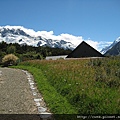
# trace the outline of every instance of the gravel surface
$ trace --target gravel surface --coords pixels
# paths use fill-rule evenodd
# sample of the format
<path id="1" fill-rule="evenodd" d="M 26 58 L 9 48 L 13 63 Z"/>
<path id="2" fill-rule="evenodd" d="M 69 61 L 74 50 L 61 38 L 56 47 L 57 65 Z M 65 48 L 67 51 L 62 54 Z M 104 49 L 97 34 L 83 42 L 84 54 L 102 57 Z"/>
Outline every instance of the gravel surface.
<path id="1" fill-rule="evenodd" d="M 27 78 L 26 74 L 21 70 L 8 68 L 0 68 L 0 114 L 38 114 L 38 110 L 34 101 L 34 96 L 32 94 L 32 90 L 31 92 L 30 87 Z"/>

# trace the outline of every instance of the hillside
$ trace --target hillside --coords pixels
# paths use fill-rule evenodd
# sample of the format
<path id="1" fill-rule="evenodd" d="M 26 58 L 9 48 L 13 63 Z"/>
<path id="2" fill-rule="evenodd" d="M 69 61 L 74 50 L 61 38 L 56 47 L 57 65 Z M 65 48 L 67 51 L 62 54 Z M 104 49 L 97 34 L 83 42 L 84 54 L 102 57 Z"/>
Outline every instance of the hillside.
<path id="1" fill-rule="evenodd" d="M 65 50 L 61 48 L 54 48 L 42 46 L 37 47 L 25 45 L 20 45 L 17 43 L 15 43 L 11 44 L 13 43 L 7 44 L 6 42 L 2 42 L 1 44 L 0 42 L 0 61 L 1 63 L 1 59 L 7 54 L 12 54 L 10 53 L 14 54 L 20 58 L 20 61 L 30 60 L 37 59 L 43 59 L 47 56 L 51 56 L 62 55 L 66 55 L 70 53 L 72 51 L 70 50 Z"/>
<path id="2" fill-rule="evenodd" d="M 120 84 L 120 57 L 109 57 L 111 58 L 91 59 L 67 60 L 57 60 L 55 61 L 51 60 L 45 61 L 47 60 L 37 61 L 39 60 L 27 61 L 22 63 L 17 66 L 17 68 L 26 69 L 30 71 L 33 75 L 37 83 L 39 89 L 42 93 L 46 102 L 50 109 L 50 111 L 56 114 L 81 114 L 85 115 L 92 114 L 96 115 L 101 114 L 119 114 L 120 110 L 120 105 L 119 107 L 120 102 L 119 98 L 120 94 L 119 90 Z"/>
<path id="3" fill-rule="evenodd" d="M 107 56 L 120 56 L 120 41 L 117 43 L 110 49 L 104 54 Z"/>
<path id="4" fill-rule="evenodd" d="M 104 48 L 100 51 L 102 54 L 106 54 L 107 50 L 108 52 L 112 47 L 116 48 L 114 47 L 119 41 L 120 43 L 120 37 L 119 37 L 115 40 L 114 40 L 112 44 Z"/>

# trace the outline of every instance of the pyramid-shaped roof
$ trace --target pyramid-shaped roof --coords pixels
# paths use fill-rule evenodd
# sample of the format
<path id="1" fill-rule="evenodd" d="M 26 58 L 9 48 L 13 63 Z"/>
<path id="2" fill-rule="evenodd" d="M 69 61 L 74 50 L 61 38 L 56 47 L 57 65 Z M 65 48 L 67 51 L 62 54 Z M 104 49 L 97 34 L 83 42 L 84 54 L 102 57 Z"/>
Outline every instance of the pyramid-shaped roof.
<path id="1" fill-rule="evenodd" d="M 83 42 L 76 47 L 67 57 L 68 58 L 76 58 L 89 57 L 105 57 L 103 55 L 92 47 L 90 45 L 83 41 Z"/>

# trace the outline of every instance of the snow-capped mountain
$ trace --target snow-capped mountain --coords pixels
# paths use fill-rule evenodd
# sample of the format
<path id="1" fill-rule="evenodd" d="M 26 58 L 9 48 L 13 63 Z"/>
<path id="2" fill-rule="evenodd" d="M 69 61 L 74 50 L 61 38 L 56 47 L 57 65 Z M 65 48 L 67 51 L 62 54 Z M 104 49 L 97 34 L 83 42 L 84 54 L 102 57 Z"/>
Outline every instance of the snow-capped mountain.
<path id="1" fill-rule="evenodd" d="M 28 45 L 37 46 L 35 47 L 40 46 L 48 46 L 53 48 L 57 48 L 55 47 L 60 48 L 69 49 L 73 50 L 75 47 L 72 43 L 64 40 L 60 40 L 50 39 L 44 37 L 39 34 L 39 32 L 36 32 L 30 29 L 27 29 L 21 26 L 3 26 L 5 27 L 0 27 L 0 42 L 5 41 L 3 42 L 12 43 L 17 43 L 21 45 L 27 44 Z"/>
<path id="2" fill-rule="evenodd" d="M 118 42 L 110 49 L 104 54 L 107 56 L 120 56 L 120 41 Z"/>
<path id="3" fill-rule="evenodd" d="M 103 55 L 104 54 L 114 46 L 119 42 L 120 42 L 120 37 L 118 37 L 111 45 L 104 48 L 100 51 Z"/>

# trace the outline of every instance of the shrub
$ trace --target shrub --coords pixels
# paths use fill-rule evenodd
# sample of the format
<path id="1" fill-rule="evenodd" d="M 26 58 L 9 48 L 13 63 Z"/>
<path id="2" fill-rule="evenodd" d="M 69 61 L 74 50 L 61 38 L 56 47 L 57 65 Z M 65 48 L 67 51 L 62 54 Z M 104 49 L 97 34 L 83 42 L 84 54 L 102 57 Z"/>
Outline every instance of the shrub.
<path id="1" fill-rule="evenodd" d="M 7 54 L 9 55 L 5 55 L 2 60 L 3 66 L 17 65 L 19 58 L 13 54 Z"/>

